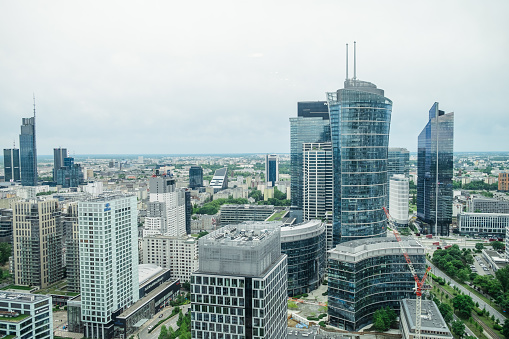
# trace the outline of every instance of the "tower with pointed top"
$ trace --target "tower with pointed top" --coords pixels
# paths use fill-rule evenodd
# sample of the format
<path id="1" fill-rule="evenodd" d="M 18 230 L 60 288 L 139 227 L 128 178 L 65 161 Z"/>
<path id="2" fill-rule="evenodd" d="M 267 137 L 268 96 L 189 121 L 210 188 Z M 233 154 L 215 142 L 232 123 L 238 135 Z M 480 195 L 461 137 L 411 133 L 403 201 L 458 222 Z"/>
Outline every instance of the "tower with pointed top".
<path id="1" fill-rule="evenodd" d="M 37 174 L 37 160 L 36 139 L 35 116 L 35 96 L 34 99 L 34 108 L 33 117 L 27 118 L 23 118 L 22 121 L 20 137 L 20 142 L 21 182 L 22 186 L 36 186 L 38 177 Z"/>

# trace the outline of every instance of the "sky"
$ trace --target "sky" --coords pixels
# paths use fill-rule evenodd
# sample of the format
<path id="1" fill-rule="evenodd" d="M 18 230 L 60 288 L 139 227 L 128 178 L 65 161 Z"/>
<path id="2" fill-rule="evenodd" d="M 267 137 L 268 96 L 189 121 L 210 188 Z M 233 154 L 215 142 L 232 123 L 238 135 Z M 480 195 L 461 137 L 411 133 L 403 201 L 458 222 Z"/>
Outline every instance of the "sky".
<path id="1" fill-rule="evenodd" d="M 427 122 L 429 109 L 436 101 L 446 113 L 455 112 L 454 151 L 508 151 L 509 45 L 509 2 L 504 0 L 482 1 L 340 1 L 259 0 L 253 1 L 53 1 L 1 1 L 0 7 L 0 148 L 18 147 L 21 119 L 33 115 L 33 94 L 36 100 L 38 154 L 51 154 L 54 147 L 65 147 L 73 154 L 151 154 L 288 153 L 290 148 L 289 118 L 297 115 L 297 101 L 325 100 L 326 93 L 342 88 L 345 77 L 345 44 L 357 41 L 357 78 L 375 83 L 393 103 L 390 145 L 416 151 L 418 135 Z M 350 47 L 350 77 L 353 72 L 353 51 Z"/>

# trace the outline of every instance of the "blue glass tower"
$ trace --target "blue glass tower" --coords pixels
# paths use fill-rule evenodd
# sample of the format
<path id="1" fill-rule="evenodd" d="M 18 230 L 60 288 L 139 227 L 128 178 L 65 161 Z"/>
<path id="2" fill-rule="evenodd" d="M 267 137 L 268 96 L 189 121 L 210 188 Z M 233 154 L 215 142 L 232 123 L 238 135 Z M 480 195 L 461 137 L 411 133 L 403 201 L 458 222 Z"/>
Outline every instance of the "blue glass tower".
<path id="1" fill-rule="evenodd" d="M 13 148 L 11 149 L 4 149 L 4 164 L 5 180 L 6 182 L 15 181 L 20 181 L 20 168 L 19 149 Z"/>
<path id="2" fill-rule="evenodd" d="M 418 137 L 418 155 L 417 204 L 417 215 L 419 219 L 425 223 L 422 232 L 437 235 L 449 235 L 449 227 L 452 222 L 452 210 L 453 190 L 452 186 L 453 168 L 453 147 L 454 125 L 454 113 L 445 113 L 439 109 L 437 101 L 429 111 L 429 120 L 428 122 Z"/>
<path id="3" fill-rule="evenodd" d="M 334 174 L 333 240 L 333 245 L 357 239 L 385 236 L 387 222 L 383 207 L 387 207 L 387 166 L 390 123 L 393 102 L 384 96 L 384 91 L 369 82 L 357 80 L 354 75 L 354 79 L 345 79 L 344 88 L 328 94 L 328 102 L 333 150 Z"/>
<path id="4" fill-rule="evenodd" d="M 279 167 L 278 169 L 279 162 L 278 155 L 273 154 L 269 156 L 267 153 L 266 157 L 265 170 L 265 174 L 266 182 L 272 187 L 274 187 L 279 179 Z"/>
<path id="5" fill-rule="evenodd" d="M 38 177 L 37 174 L 37 158 L 35 124 L 35 106 L 34 108 L 34 116 L 30 118 L 23 118 L 21 128 L 20 140 L 21 182 L 22 186 L 36 186 Z"/>

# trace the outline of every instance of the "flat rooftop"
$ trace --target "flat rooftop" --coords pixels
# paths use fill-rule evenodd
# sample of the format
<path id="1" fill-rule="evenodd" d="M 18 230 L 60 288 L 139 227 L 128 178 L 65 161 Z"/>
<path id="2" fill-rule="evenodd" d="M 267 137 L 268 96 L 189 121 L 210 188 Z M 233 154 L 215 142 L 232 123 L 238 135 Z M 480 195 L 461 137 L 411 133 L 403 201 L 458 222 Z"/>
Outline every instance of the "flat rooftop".
<path id="1" fill-rule="evenodd" d="M 25 303 L 35 303 L 46 299 L 51 298 L 51 297 L 44 295 L 40 295 L 24 293 L 12 292 L 0 292 L 0 301 L 19 301 Z"/>
<path id="2" fill-rule="evenodd" d="M 421 306 L 421 330 L 433 331 L 438 332 L 446 332 L 452 336 L 446 324 L 435 303 L 430 300 L 426 300 L 422 299 Z M 403 299 L 401 303 L 407 319 L 409 323 L 409 329 L 415 330 L 416 301 L 416 299 Z"/>

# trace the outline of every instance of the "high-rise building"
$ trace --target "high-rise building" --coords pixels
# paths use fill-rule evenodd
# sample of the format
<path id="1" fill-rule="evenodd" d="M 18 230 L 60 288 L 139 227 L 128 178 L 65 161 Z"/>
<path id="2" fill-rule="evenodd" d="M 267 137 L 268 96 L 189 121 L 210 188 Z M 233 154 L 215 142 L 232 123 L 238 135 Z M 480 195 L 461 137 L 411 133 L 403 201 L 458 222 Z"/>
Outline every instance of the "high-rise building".
<path id="1" fill-rule="evenodd" d="M 452 212 L 453 190 L 452 182 L 453 172 L 453 146 L 454 124 L 454 113 L 445 113 L 439 109 L 437 101 L 429 111 L 429 121 L 420 134 L 418 138 L 418 148 L 417 213 L 418 218 L 425 223 L 422 232 L 437 235 L 449 235 L 449 228 L 452 222 Z"/>
<path id="2" fill-rule="evenodd" d="M 191 275 L 191 330 L 192 338 L 271 338 L 275 339 L 287 337 L 287 256 L 281 252 L 280 228 L 272 222 L 258 222 L 224 227 L 199 239 L 199 270 Z"/>
<path id="3" fill-rule="evenodd" d="M 219 190 L 223 190 L 227 188 L 228 188 L 228 171 L 227 167 L 225 167 L 216 170 L 212 179 L 210 183 L 210 187 L 214 188 L 214 192 L 218 192 Z"/>
<path id="4" fill-rule="evenodd" d="M 78 211 L 78 202 L 73 202 L 68 205 L 62 216 L 64 233 L 65 233 L 65 251 L 67 283 L 67 289 L 69 292 L 80 293 L 80 269 L 79 246 L 79 234 Z"/>
<path id="5" fill-rule="evenodd" d="M 389 210 L 392 217 L 397 227 L 408 227 L 409 207 L 409 179 L 402 174 L 396 174 L 391 177 L 389 185 L 390 186 L 389 195 Z"/>
<path id="6" fill-rule="evenodd" d="M 332 212 L 333 206 L 333 168 L 332 147 L 330 142 L 325 143 L 303 143 L 303 190 L 302 194 L 303 198 L 303 220 L 307 220 L 316 219 L 323 220 L 328 212 Z"/>
<path id="7" fill-rule="evenodd" d="M 399 307 L 399 302 L 404 298 L 415 298 L 415 281 L 400 247 L 395 237 L 386 237 L 384 238 L 371 238 L 361 239 L 338 245 L 329 251 L 328 268 L 328 307 L 330 324 L 339 328 L 351 331 L 357 331 L 373 321 L 373 315 L 375 311 L 388 306 L 397 311 Z M 419 277 L 423 277 L 426 267 L 425 250 L 419 242 L 409 238 L 403 238 L 401 244 L 406 250 Z"/>
<path id="8" fill-rule="evenodd" d="M 189 170 L 189 186 L 192 190 L 199 187 L 203 187 L 203 168 L 199 166 L 191 166 Z"/>
<path id="9" fill-rule="evenodd" d="M 81 304 L 81 317 L 84 327 L 84 335 L 88 338 L 112 338 L 114 334 L 114 316 L 120 313 L 139 299 L 137 216 L 137 201 L 135 196 L 111 195 L 104 195 L 90 199 L 78 202 L 79 241 Z"/>
<path id="10" fill-rule="evenodd" d="M 291 213 L 300 223 L 303 219 L 303 143 L 323 143 L 331 141 L 330 132 L 329 116 L 327 102 L 323 101 L 316 101 L 314 102 L 298 102 L 298 116 L 290 118 L 290 168 L 291 180 L 290 184 L 291 204 Z"/>
<path id="11" fill-rule="evenodd" d="M 274 154 L 267 154 L 265 158 L 265 180 L 268 186 L 273 187 L 275 187 L 277 181 L 279 181 L 279 159 L 278 155 Z"/>
<path id="12" fill-rule="evenodd" d="M 13 210 L 11 209 L 0 208 L 0 242 L 13 243 L 12 234 L 13 236 Z"/>
<path id="13" fill-rule="evenodd" d="M 57 182 L 57 177 L 56 173 L 58 169 L 62 168 L 64 165 L 64 159 L 68 157 L 66 148 L 54 148 L 54 158 L 53 177 L 53 181 Z"/>
<path id="14" fill-rule="evenodd" d="M 64 188 L 77 187 L 84 182 L 84 176 L 82 168 L 80 164 L 74 164 L 74 158 L 70 157 L 63 158 L 64 161 L 62 166 L 54 171 L 54 180 L 58 186 L 59 184 Z"/>
<path id="15" fill-rule="evenodd" d="M 353 80 L 347 77 L 343 89 L 328 94 L 328 103 L 330 118 L 332 145 L 334 164 L 333 244 L 358 239 L 373 237 L 381 237 L 386 235 L 387 220 L 383 208 L 387 206 L 387 155 L 391 114 L 393 102 L 384 96 L 384 90 L 369 82 L 359 80 L 354 76 Z"/>
<path id="16" fill-rule="evenodd" d="M 19 149 L 14 148 L 10 149 L 4 149 L 4 166 L 5 182 L 18 181 L 20 180 L 20 164 Z"/>
<path id="17" fill-rule="evenodd" d="M 13 243 L 14 281 L 16 285 L 24 285 L 37 286 L 44 288 L 63 279 L 62 258 L 62 232 L 61 211 L 56 200 L 50 199 L 43 201 L 19 201 L 14 204 L 13 213 Z"/>
<path id="18" fill-rule="evenodd" d="M 36 140 L 35 117 L 35 107 L 34 110 L 34 116 L 30 118 L 23 118 L 21 127 L 20 142 L 21 184 L 24 186 L 36 186 L 38 178 L 37 173 L 37 159 Z"/>
<path id="19" fill-rule="evenodd" d="M 499 173 L 498 184 L 498 190 L 501 191 L 509 191 L 509 173 Z"/>
<path id="20" fill-rule="evenodd" d="M 391 179 L 392 175 L 399 174 L 405 175 L 407 178 L 409 175 L 409 151 L 405 148 L 397 148 L 389 147 L 388 150 L 388 158 L 387 167 L 388 177 Z"/>

